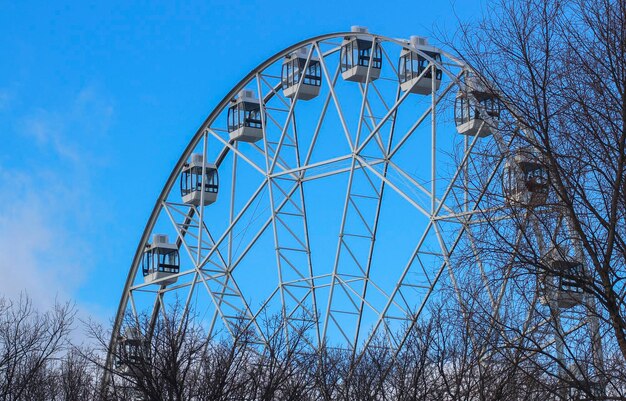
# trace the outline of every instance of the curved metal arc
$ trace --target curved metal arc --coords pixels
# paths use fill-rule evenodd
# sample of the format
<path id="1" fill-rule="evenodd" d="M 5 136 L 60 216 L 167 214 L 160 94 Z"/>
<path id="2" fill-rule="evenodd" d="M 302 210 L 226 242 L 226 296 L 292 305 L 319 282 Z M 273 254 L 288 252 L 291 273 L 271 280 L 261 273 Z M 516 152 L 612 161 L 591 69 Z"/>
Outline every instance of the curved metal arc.
<path id="1" fill-rule="evenodd" d="M 315 46 L 321 55 L 319 45 L 321 41 L 353 35 L 353 32 L 339 32 L 329 34 L 317 36 L 297 43 L 275 54 L 255 68 L 227 93 L 205 120 L 190 141 L 172 170 L 161 192 L 156 201 L 142 234 L 134 255 L 129 273 L 127 277 L 118 307 L 107 352 L 105 371 L 102 383 L 102 390 L 105 390 L 109 383 L 112 366 L 113 351 L 117 343 L 117 339 L 128 302 L 130 289 L 135 279 L 144 248 L 161 211 L 163 202 L 166 200 L 178 178 L 180 171 L 206 131 L 228 105 L 233 97 L 250 82 L 262 71 L 290 53 L 304 46 L 309 45 Z M 408 48 L 407 43 L 394 39 L 372 34 L 368 35 L 381 41 L 394 43 L 402 47 Z M 226 145 L 220 153 L 215 164 L 219 167 L 230 150 Z M 458 63 L 457 59 L 442 51 L 441 54 Z M 331 82 L 330 77 L 326 79 Z"/>
<path id="2" fill-rule="evenodd" d="M 230 101 L 258 72 L 282 58 L 286 54 L 310 42 L 328 39 L 342 34 L 329 34 L 319 36 L 296 44 L 283 51 L 278 53 L 258 66 L 243 79 L 225 96 L 215 109 L 210 113 L 187 146 L 169 176 L 157 200 L 145 227 L 135 253 L 124 287 L 115 318 L 105 364 L 105 372 L 102 384 L 102 390 L 105 390 L 109 380 L 109 372 L 112 366 L 113 350 L 116 346 L 118 334 L 120 330 L 127 303 L 128 303 L 129 290 L 133 283 L 137 273 L 137 269 L 142 256 L 145 245 L 160 213 L 162 204 L 166 199 L 178 177 L 179 173 L 206 130 L 228 105 Z M 220 154 L 215 164 L 219 166 L 230 150 L 226 147 Z"/>

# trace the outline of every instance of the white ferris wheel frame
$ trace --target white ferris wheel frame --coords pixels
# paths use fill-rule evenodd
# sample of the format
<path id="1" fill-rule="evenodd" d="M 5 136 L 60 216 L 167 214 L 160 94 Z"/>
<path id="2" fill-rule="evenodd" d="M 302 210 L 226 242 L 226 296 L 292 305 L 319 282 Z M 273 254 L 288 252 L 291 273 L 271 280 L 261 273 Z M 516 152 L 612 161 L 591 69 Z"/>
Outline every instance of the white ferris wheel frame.
<path id="1" fill-rule="evenodd" d="M 358 350 L 367 348 L 380 327 L 386 325 L 387 314 L 415 258 L 420 252 L 429 231 L 433 229 L 441 249 L 442 261 L 418 309 L 403 316 L 408 327 L 403 336 L 389 340 L 396 355 L 403 346 L 412 327 L 416 323 L 441 277 L 447 273 L 462 305 L 462 298 L 449 259 L 464 234 L 471 238 L 472 232 L 467 229 L 480 214 L 480 195 L 474 206 L 459 213 L 447 208 L 445 203 L 452 190 L 453 183 L 463 174 L 479 136 L 465 137 L 464 153 L 449 184 L 438 198 L 436 157 L 437 145 L 437 129 L 436 110 L 439 103 L 455 86 L 462 88 L 461 74 L 471 69 L 465 63 L 439 48 L 443 61 L 438 61 L 406 41 L 368 33 L 359 33 L 358 37 L 366 37 L 374 43 L 390 43 L 419 54 L 431 63 L 419 77 L 430 71 L 434 78 L 438 68 L 451 79 L 447 87 L 436 90 L 433 78 L 429 106 L 397 143 L 392 144 L 391 135 L 385 145 L 379 132 L 411 93 L 401 91 L 399 82 L 395 100 L 390 101 L 385 115 L 377 120 L 373 118 L 368 99 L 369 90 L 380 96 L 375 82 L 367 79 L 365 84 L 358 83 L 362 95 L 358 125 L 354 133 L 350 132 L 334 87 L 340 75 L 339 63 L 336 71 L 330 71 L 324 60 L 340 50 L 341 45 L 333 40 L 354 36 L 355 32 L 340 32 L 315 37 L 298 43 L 278 53 L 255 68 L 229 92 L 211 113 L 192 138 L 173 169 L 157 200 L 141 237 L 126 280 L 115 319 L 106 362 L 107 371 L 113 367 L 113 353 L 129 308 L 137 319 L 138 312 L 133 299 L 133 291 L 145 291 L 150 284 L 135 284 L 144 250 L 159 216 L 166 215 L 176 228 L 176 245 L 194 260 L 194 268 L 178 272 L 177 277 L 192 275 L 194 279 L 181 285 L 162 285 L 155 293 L 152 321 L 164 309 L 163 296 L 167 292 L 190 286 L 183 313 L 188 312 L 193 292 L 204 286 L 216 309 L 211 322 L 211 331 L 219 318 L 223 321 L 247 319 L 247 327 L 253 328 L 261 342 L 269 341 L 257 319 L 265 304 L 276 295 L 281 298 L 284 334 L 289 335 L 291 319 L 302 321 L 306 315 L 314 325 L 311 347 L 316 348 L 325 345 L 328 327 L 334 323 L 354 357 L 358 357 Z M 297 98 L 289 102 L 281 98 L 287 114 L 278 142 L 270 143 L 265 133 L 268 123 L 279 124 L 266 107 L 269 100 L 278 94 L 281 86 L 269 83 L 264 71 L 301 47 L 307 49 L 306 68 L 313 56 L 319 58 L 323 80 L 329 89 L 311 142 L 315 142 L 328 107 L 334 106 L 339 116 L 342 130 L 350 150 L 349 154 L 320 162 L 310 163 L 313 143 L 301 161 L 297 136 L 288 133 L 290 119 L 294 117 Z M 265 178 L 240 212 L 235 213 L 232 192 L 228 228 L 218 237 L 214 237 L 205 225 L 203 200 L 198 207 L 167 201 L 185 164 L 200 143 L 206 157 L 208 138 L 220 142 L 223 147 L 216 160 L 210 160 L 219 168 L 229 153 L 233 154 L 233 164 L 245 163 Z M 369 277 L 383 194 L 388 187 L 430 220 L 399 277 L 396 285 L 364 342 L 360 321 L 364 309 L 369 307 L 365 293 L 369 286 L 377 286 Z M 303 193 L 303 183 L 342 173 L 349 174 L 334 266 L 331 273 L 315 276 L 312 264 L 309 240 L 307 211 Z M 256 313 L 250 306 L 231 274 L 260 236 L 271 227 L 273 231 L 279 279 L 275 290 Z M 228 107 L 235 95 L 251 84 L 255 86 L 260 103 L 263 134 L 262 147 L 252 143 L 252 149 L 265 156 L 265 165 L 256 164 L 234 141 L 224 139 L 214 122 Z M 391 159 L 418 128 L 430 120 L 431 187 L 419 183 Z M 281 221 L 281 207 L 290 202 L 300 212 L 304 227 L 302 235 L 292 232 L 294 237 L 299 238 L 300 248 L 289 250 L 307 254 L 306 266 L 296 266 L 302 279 L 282 281 L 280 266 L 291 263 L 281 252 L 277 229 Z M 232 260 L 232 230 L 265 187 L 270 193 L 271 213 L 251 242 L 236 260 Z M 369 196 L 377 203 L 373 224 L 366 223 L 367 233 L 350 233 L 345 221 L 354 196 Z M 350 246 L 342 237 L 351 235 L 362 236 L 372 242 L 368 253 L 355 261 L 364 275 L 355 277 L 342 274 L 339 258 L 341 252 L 351 253 Z M 392 167 L 418 190 L 430 199 L 430 207 L 424 207 L 386 176 L 388 167 Z M 362 171 L 379 182 L 370 181 L 372 191 L 368 194 L 352 193 L 352 180 L 356 171 Z M 315 283 L 323 278 L 330 279 L 328 300 L 321 321 Z M 464 223 L 454 241 L 445 241 L 439 225 L 443 221 L 455 219 Z M 503 278 L 503 285 L 498 293 L 491 293 L 489 284 L 484 283 L 496 317 L 509 279 L 508 271 Z M 337 309 L 333 302 L 333 293 L 340 290 L 351 291 L 357 302 Z M 344 333 L 339 322 L 342 314 L 353 314 L 358 318 L 355 333 Z M 372 140 L 386 157 L 371 161 L 361 153 Z M 509 147 L 495 129 L 493 136 L 503 158 Z M 281 155 L 281 151 L 295 147 L 296 165 L 290 165 Z M 350 282 L 363 280 L 363 292 L 355 294 Z M 292 289 L 304 287 L 308 290 L 304 298 L 293 296 Z M 292 185 L 288 191 L 273 183 L 278 180 L 290 181 Z M 313 176 L 306 176 L 307 171 L 326 166 L 332 167 Z M 499 162 L 485 179 L 488 184 L 497 176 Z M 395 64 L 381 45 L 383 55 L 397 76 Z M 273 191 L 278 191 L 283 200 L 275 205 Z M 231 191 L 235 190 L 237 177 L 233 167 Z M 482 264 L 477 263 L 482 280 L 487 280 Z M 227 255 L 220 251 L 220 245 L 226 241 L 228 245 Z M 189 227 L 195 224 L 198 228 L 197 235 L 191 235 Z M 212 282 L 220 283 L 221 293 L 211 288 Z M 223 310 L 222 305 L 237 303 L 230 311 Z M 349 167 L 332 168 L 341 162 L 349 162 Z M 321 44 L 335 46 L 330 50 L 322 52 Z M 374 50 L 366 70 L 369 78 Z M 451 65 L 459 69 L 460 75 L 450 71 Z M 303 301 L 306 297 L 312 300 L 312 308 Z M 263 85 L 274 88 L 267 93 L 262 90 Z M 181 215 L 185 216 L 182 224 L 176 221 Z M 234 309 L 240 312 L 236 315 L 227 315 Z M 539 236 L 536 225 L 528 221 Z M 304 81 L 302 73 L 297 90 Z M 295 305 L 291 310 L 286 305 L 290 302 Z M 362 139 L 364 125 L 368 132 Z M 222 263 L 211 262 L 213 256 Z M 203 169 L 208 161 L 203 156 Z M 374 167 L 383 166 L 382 172 Z"/>

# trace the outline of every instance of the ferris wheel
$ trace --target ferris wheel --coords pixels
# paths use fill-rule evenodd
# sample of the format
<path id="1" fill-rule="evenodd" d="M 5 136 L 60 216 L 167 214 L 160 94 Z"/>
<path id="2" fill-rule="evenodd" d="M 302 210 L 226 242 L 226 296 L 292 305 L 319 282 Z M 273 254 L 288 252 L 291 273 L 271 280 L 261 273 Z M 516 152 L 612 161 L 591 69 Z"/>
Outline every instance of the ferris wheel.
<path id="1" fill-rule="evenodd" d="M 323 346 L 349 350 L 355 355 L 374 342 L 400 351 L 414 325 L 432 313 L 428 306 L 452 300 L 469 314 L 467 282 L 481 283 L 480 296 L 488 297 L 494 319 L 521 288 L 509 288 L 511 269 L 471 252 L 484 238 L 484 215 L 488 212 L 504 229 L 514 209 L 548 265 L 566 274 L 544 275 L 529 284 L 538 295 L 536 304 L 562 311 L 565 318 L 587 302 L 584 294 L 566 278 L 585 269 L 578 244 L 554 241 L 558 232 L 567 232 L 567 221 L 553 208 L 545 207 L 549 195 L 549 177 L 541 159 L 532 148 L 518 147 L 501 132 L 501 103 L 466 64 L 420 37 L 394 39 L 369 33 L 365 27 L 352 27 L 351 31 L 320 36 L 293 45 L 257 66 L 224 97 L 189 141 L 157 199 L 132 261 L 117 313 L 110 348 L 131 348 L 145 335 L 124 320 L 137 321 L 142 313 L 155 319 L 176 301 L 212 335 L 228 338 L 245 330 L 260 348 L 276 335 L 299 335 L 313 351 Z M 554 216 L 555 226 L 541 224 L 526 211 L 543 207 Z M 558 327 L 576 333 L 579 316 Z M 523 238 L 517 225 L 509 235 L 518 246 Z M 277 316 L 279 323 L 268 332 L 267 320 Z M 563 355 L 563 344 L 545 343 Z M 528 313 L 519 324 L 531 331 Z M 112 368 L 115 359 L 110 353 L 106 364 Z"/>

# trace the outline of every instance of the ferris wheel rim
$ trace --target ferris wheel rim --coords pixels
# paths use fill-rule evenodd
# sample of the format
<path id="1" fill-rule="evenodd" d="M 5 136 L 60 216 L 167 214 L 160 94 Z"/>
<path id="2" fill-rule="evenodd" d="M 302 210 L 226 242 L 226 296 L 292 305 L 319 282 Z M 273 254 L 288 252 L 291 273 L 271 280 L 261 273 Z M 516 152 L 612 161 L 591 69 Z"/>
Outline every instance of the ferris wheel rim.
<path id="1" fill-rule="evenodd" d="M 270 66 L 297 50 L 308 45 L 316 44 L 327 40 L 338 39 L 356 35 L 356 32 L 347 31 L 320 35 L 300 41 L 276 53 L 255 67 L 230 90 L 212 110 L 196 132 L 191 138 L 170 173 L 159 195 L 143 230 L 134 255 L 118 306 L 111 337 L 109 349 L 107 355 L 107 366 L 111 366 L 111 350 L 114 346 L 120 333 L 125 310 L 128 304 L 128 294 L 139 268 L 144 248 L 148 241 L 163 205 L 178 179 L 178 175 L 186 162 L 211 125 L 228 106 L 232 99 L 260 73 Z M 377 41 L 391 43 L 406 49 L 416 51 L 405 39 L 396 39 L 367 32 L 369 33 L 358 33 L 359 36 L 367 36 Z M 437 48 L 441 55 L 461 69 L 468 69 L 467 64 L 442 49 Z M 434 64 L 445 71 L 454 81 L 458 80 L 442 63 L 435 61 Z M 225 157 L 229 148 L 225 145 L 221 153 Z M 223 157 L 215 163 L 219 168 Z M 418 48 L 416 52 L 421 52 Z"/>
<path id="2" fill-rule="evenodd" d="M 211 112 L 191 139 L 174 167 L 159 196 L 143 231 L 126 282 L 118 310 L 107 355 L 107 367 L 111 367 L 111 352 L 120 333 L 124 311 L 128 304 L 128 296 L 133 280 L 137 275 L 144 247 L 148 241 L 164 203 L 171 192 L 181 170 L 187 160 L 213 123 L 226 108 L 235 95 L 267 68 L 294 51 L 310 44 L 318 44 L 322 41 L 354 35 L 354 32 L 338 32 L 319 36 L 304 40 L 285 49 L 275 54 L 256 67 L 233 87 Z M 405 40 L 395 39 L 383 36 L 367 33 L 369 37 L 385 42 L 393 43 L 403 48 L 413 50 Z M 436 49 L 449 60 L 454 62 L 464 71 L 474 71 L 465 63 L 460 61 L 441 49 Z M 229 151 L 226 145 L 222 149 L 225 158 Z M 459 76 L 451 78 L 459 85 Z M 435 63 L 436 68 L 443 65 Z M 223 158 L 215 164 L 220 165 Z M 261 101 L 267 102 L 264 96 Z M 270 92 L 269 97 L 275 94 Z M 106 385 L 106 380 L 102 383 Z"/>

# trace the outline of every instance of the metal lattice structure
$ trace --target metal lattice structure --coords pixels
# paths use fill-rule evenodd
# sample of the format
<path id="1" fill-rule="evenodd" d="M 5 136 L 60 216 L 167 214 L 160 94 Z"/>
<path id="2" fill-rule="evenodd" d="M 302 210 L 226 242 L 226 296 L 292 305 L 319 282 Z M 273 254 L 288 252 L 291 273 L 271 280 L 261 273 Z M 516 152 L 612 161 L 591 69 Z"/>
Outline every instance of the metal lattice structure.
<path id="1" fill-rule="evenodd" d="M 137 248 L 122 295 L 111 340 L 111 350 L 123 333 L 124 317 L 164 313 L 167 304 L 175 299 L 183 302 L 185 311 L 191 309 L 208 331 L 227 337 L 243 327 L 254 333 L 260 347 L 275 334 L 263 329 L 263 320 L 272 314 L 281 316 L 280 335 L 301 334 L 313 350 L 323 345 L 349 349 L 356 355 L 374 341 L 399 351 L 413 325 L 428 312 L 427 305 L 443 298 L 442 286 L 451 289 L 463 311 L 470 312 L 463 285 L 469 274 L 485 284 L 481 291 L 490 301 L 494 320 L 512 290 L 507 289 L 509 270 L 473 256 L 460 263 L 459 252 L 475 247 L 486 212 L 496 221 L 507 221 L 508 204 L 499 179 L 512 144 L 497 129 L 495 106 L 485 102 L 470 87 L 468 66 L 448 53 L 428 45 L 422 38 L 402 40 L 371 34 L 362 28 L 347 32 L 324 35 L 292 45 L 255 68 L 220 102 L 193 136 L 170 175 L 154 207 Z M 528 230 L 511 234 L 521 242 L 525 233 L 532 232 L 543 255 L 550 251 L 550 234 L 531 216 L 520 211 Z M 465 136 L 456 131 L 462 110 L 477 114 L 462 121 Z M 477 166 L 478 155 L 497 154 L 490 165 Z M 529 312 L 522 325 L 532 331 Z M 151 240 L 152 234 L 166 234 L 173 242 L 162 236 Z M 487 280 L 492 274 L 499 274 L 500 281 Z M 577 330 L 571 324 L 563 330 Z M 106 365 L 113 366 L 110 354 Z M 453 114 L 457 102 L 457 122 Z"/>

